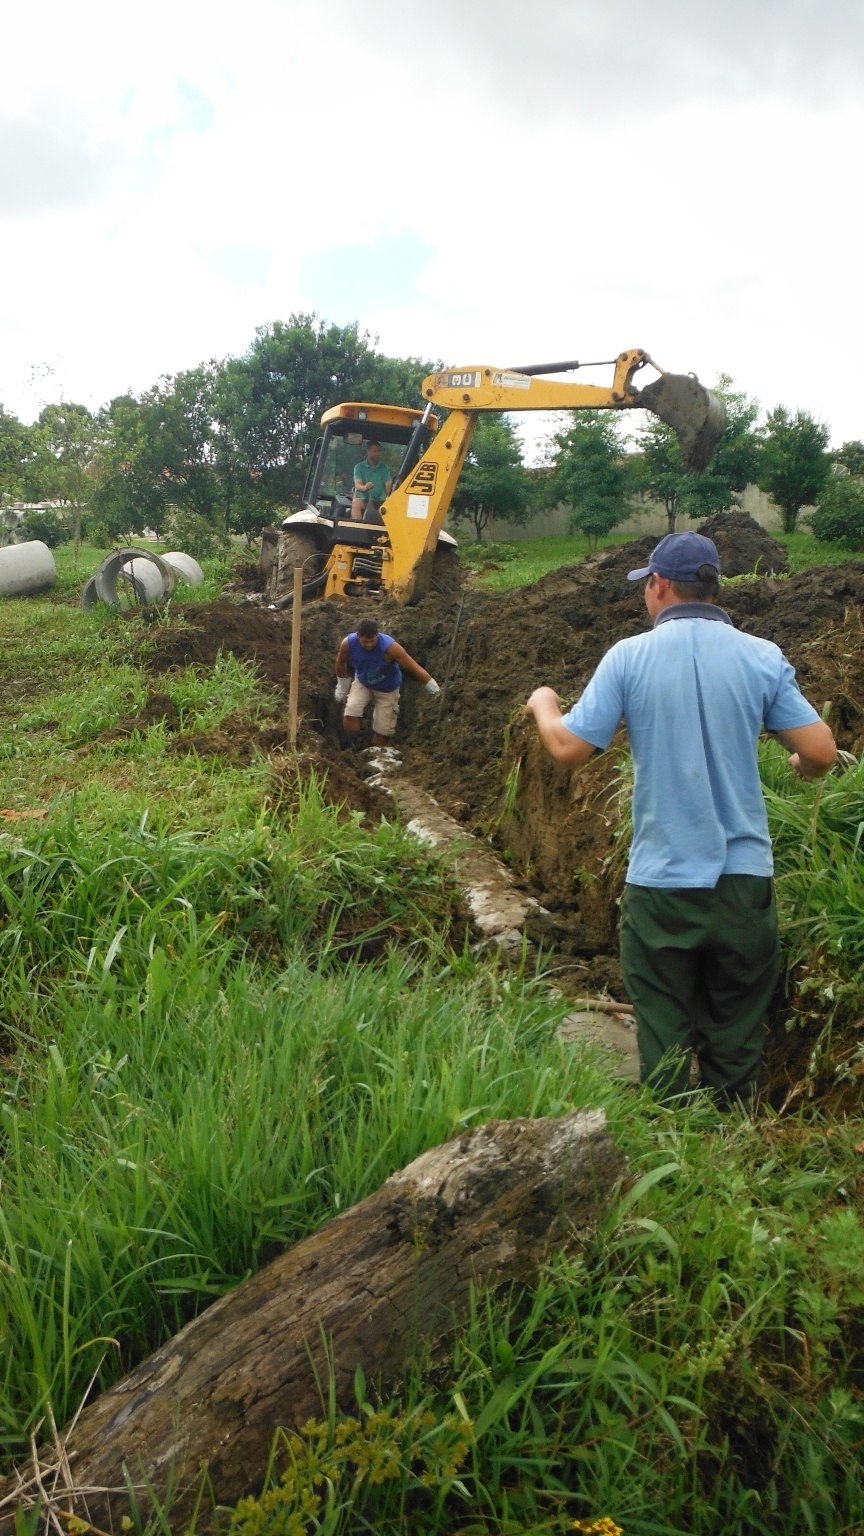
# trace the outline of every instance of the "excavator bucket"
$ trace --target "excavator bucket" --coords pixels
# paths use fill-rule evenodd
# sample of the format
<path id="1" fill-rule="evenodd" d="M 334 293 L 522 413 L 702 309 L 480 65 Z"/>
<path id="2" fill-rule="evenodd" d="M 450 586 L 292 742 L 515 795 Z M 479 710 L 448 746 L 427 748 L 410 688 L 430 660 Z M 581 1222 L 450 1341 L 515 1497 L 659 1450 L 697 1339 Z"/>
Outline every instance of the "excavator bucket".
<path id="1" fill-rule="evenodd" d="M 655 381 L 638 391 L 638 405 L 651 411 L 673 429 L 679 440 L 684 468 L 691 472 L 699 472 L 707 466 L 724 430 L 725 414 L 721 401 L 701 385 L 695 376 L 664 373 Z"/>

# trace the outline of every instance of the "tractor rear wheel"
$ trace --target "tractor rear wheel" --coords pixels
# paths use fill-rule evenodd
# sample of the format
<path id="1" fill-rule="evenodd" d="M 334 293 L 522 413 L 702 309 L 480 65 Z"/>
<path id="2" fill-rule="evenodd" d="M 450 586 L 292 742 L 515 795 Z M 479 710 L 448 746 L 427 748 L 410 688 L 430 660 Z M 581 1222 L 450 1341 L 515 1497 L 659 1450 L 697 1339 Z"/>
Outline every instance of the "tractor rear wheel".
<path id="1" fill-rule="evenodd" d="M 293 589 L 293 570 L 298 565 L 303 567 L 303 600 L 316 594 L 327 559 L 326 554 L 320 548 L 313 533 L 309 530 L 297 528 L 280 531 L 276 555 L 268 573 L 268 582 L 265 595 L 270 603 L 285 597 L 290 599 Z"/>

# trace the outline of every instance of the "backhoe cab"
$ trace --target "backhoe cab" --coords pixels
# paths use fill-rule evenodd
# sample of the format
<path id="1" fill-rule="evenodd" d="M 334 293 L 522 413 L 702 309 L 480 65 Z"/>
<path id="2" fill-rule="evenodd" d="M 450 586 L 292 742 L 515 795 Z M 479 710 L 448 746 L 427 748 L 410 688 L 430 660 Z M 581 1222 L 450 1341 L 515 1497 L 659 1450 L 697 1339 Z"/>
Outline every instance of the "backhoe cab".
<path id="1" fill-rule="evenodd" d="M 303 599 L 321 596 L 379 596 L 388 586 L 389 541 L 382 508 L 370 506 L 363 522 L 351 519 L 355 467 L 363 460 L 368 442 L 377 440 L 391 486 L 390 501 L 403 478 L 426 451 L 440 424 L 433 411 L 350 401 L 333 407 L 322 416 L 323 436 L 316 442 L 303 495 L 304 509 L 285 518 L 280 527 L 263 530 L 260 575 L 264 595 L 275 610 L 291 605 L 293 594 L 293 567 L 303 565 Z M 456 539 L 439 527 L 430 563 L 429 579 L 453 580 L 456 573 Z"/>
<path id="2" fill-rule="evenodd" d="M 427 377 L 423 383 L 424 410 L 351 402 L 331 408 L 322 419 L 323 434 L 314 451 L 304 495 L 304 509 L 263 533 L 260 574 L 264 600 L 278 610 L 292 603 L 294 567 L 303 566 L 303 597 L 390 597 L 400 602 L 414 602 L 431 587 L 451 585 L 456 567 L 456 542 L 443 527 L 481 411 L 510 412 L 525 410 L 647 409 L 668 424 L 678 436 L 685 469 L 699 472 L 708 463 L 725 424 L 722 406 L 692 375 L 664 374 L 642 349 L 630 349 L 606 365 L 564 362 L 499 369 L 484 365 L 452 369 Z M 379 508 L 366 513 L 373 521 L 351 521 L 354 468 L 364 458 L 366 446 L 372 439 L 379 441 L 392 488 Z M 552 381 L 546 375 L 572 371 L 581 367 L 614 367 L 611 386 Z M 649 364 L 660 376 L 640 391 L 633 384 L 634 375 Z"/>

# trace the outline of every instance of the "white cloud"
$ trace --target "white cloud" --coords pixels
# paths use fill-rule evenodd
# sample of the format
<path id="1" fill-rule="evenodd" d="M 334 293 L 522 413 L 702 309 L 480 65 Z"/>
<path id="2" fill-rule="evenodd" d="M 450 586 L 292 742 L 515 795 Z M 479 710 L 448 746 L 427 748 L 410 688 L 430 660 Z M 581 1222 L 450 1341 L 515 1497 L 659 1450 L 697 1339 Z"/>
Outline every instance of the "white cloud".
<path id="1" fill-rule="evenodd" d="M 0 230 L 5 278 L 0 298 L 0 402 L 24 416 L 60 394 L 96 405 L 126 388 L 145 389 L 162 374 L 246 349 L 257 326 L 310 306 L 303 279 L 318 252 L 409 237 L 433 251 L 412 305 L 395 279 L 390 304 L 358 275 L 355 312 L 325 317 L 360 322 L 388 352 L 470 363 L 610 357 L 626 346 L 646 346 L 666 367 L 711 380 L 724 371 L 766 407 L 782 402 L 828 421 L 835 441 L 864 435 L 850 319 L 857 297 L 856 157 L 864 115 L 864 15 L 857 0 L 727 0 L 722 8 L 701 0 L 536 0 L 439 0 L 433 11 L 413 0 L 369 0 L 361 12 L 346 0 L 252 0 L 242 9 L 192 0 L 161 0 L 133 15 L 101 0 L 83 0 L 75 9 L 55 3 L 13 15 L 10 88 L 4 90 L 0 143 L 13 146 L 0 187 Z M 56 371 L 34 392 L 27 383 L 33 365 L 48 362 Z"/>

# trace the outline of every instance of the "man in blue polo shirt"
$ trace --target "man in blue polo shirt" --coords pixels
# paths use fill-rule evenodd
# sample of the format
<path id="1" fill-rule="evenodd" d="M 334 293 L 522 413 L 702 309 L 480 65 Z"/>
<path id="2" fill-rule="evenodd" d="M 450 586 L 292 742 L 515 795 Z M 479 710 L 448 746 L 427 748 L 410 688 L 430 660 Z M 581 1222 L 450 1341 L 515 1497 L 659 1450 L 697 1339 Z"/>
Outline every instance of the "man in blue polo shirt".
<path id="1" fill-rule="evenodd" d="M 751 1101 L 759 1080 L 764 1015 L 776 984 L 780 962 L 771 847 L 756 750 L 761 731 L 769 732 L 790 752 L 790 768 L 803 779 L 818 779 L 828 772 L 837 757 L 833 734 L 799 690 L 792 667 L 776 644 L 739 632 L 717 602 L 721 566 L 715 543 L 701 534 L 670 534 L 656 546 L 646 567 L 629 572 L 630 581 L 647 580 L 643 597 L 654 626 L 649 632 L 617 642 L 604 657 L 577 703 L 565 715 L 552 688 L 537 688 L 525 705 L 547 750 L 560 764 L 577 768 L 608 747 L 621 722 L 627 727 L 634 764 L 633 837 L 621 915 L 621 972 L 636 1015 L 642 1077 L 665 1099 L 688 1090 L 690 1051 L 697 1053 L 702 1081 L 722 1101 Z"/>

